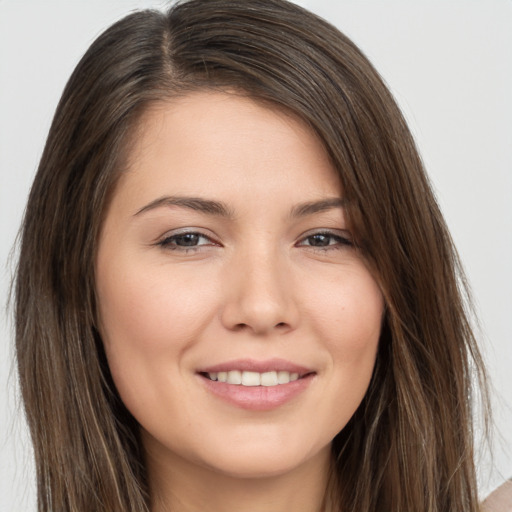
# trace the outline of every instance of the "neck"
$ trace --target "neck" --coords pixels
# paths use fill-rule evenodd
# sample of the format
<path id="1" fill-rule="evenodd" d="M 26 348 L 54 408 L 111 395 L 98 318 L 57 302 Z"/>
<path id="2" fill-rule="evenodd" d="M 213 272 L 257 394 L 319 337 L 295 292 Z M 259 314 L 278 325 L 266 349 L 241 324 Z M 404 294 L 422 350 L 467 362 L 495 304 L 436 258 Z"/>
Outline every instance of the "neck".
<path id="1" fill-rule="evenodd" d="M 210 468 L 203 467 L 175 457 L 166 465 L 163 460 L 153 460 L 148 456 L 148 474 L 152 499 L 151 512 L 200 512 L 206 510 L 213 512 L 235 511 L 240 512 L 258 512 L 272 510 L 272 512 L 323 512 L 327 509 L 324 502 L 329 478 L 330 464 L 330 447 L 326 447 L 323 451 L 299 466 L 283 474 L 253 478 L 242 478 L 222 473 Z"/>

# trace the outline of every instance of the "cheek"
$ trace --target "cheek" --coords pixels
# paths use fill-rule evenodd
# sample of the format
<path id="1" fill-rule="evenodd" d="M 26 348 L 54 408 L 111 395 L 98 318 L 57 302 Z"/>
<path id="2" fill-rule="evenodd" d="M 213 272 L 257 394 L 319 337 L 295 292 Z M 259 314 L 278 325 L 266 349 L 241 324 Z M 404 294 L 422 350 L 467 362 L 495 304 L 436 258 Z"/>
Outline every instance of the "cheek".
<path id="1" fill-rule="evenodd" d="M 357 280 L 351 286 L 347 286 L 344 290 L 344 306 L 339 315 L 338 322 L 333 324 L 336 331 L 331 338 L 332 344 L 333 363 L 344 371 L 353 380 L 354 386 L 357 382 L 365 390 L 369 383 L 375 362 L 381 330 L 384 304 L 381 292 L 374 280 L 369 275 Z M 336 343 L 334 336 L 338 339 Z"/>
<path id="2" fill-rule="evenodd" d="M 314 302 L 310 305 L 318 312 L 310 317 L 317 319 L 314 324 L 317 339 L 323 340 L 323 348 L 327 353 L 328 366 L 325 372 L 330 376 L 326 381 L 326 387 L 322 391 L 326 409 L 331 411 L 329 426 L 334 436 L 344 427 L 361 402 L 368 388 L 373 372 L 379 342 L 384 304 L 383 298 L 378 286 L 366 269 L 362 268 L 356 271 L 344 274 L 342 280 L 333 278 L 328 286 L 324 287 L 323 293 L 314 296 Z"/>
<path id="3" fill-rule="evenodd" d="M 121 261 L 115 267 L 109 266 L 107 272 L 98 271 L 98 306 L 101 334 L 111 374 L 122 399 L 131 411 L 144 410 L 144 404 L 158 402 L 157 389 L 164 389 L 180 375 L 179 363 L 181 355 L 198 339 L 202 326 L 215 313 L 211 303 L 208 309 L 207 304 L 210 300 L 207 294 L 198 294 L 197 289 L 179 273 L 172 274 L 166 268 L 145 272 L 142 264 L 135 270 L 128 271 L 128 266 Z"/>
<path id="4" fill-rule="evenodd" d="M 333 357 L 339 357 L 340 363 L 347 362 L 367 357 L 367 351 L 374 352 L 380 335 L 384 305 L 383 296 L 377 284 L 361 262 L 355 269 L 333 276 L 317 293 L 313 295 L 310 304 L 313 311 L 310 316 L 315 319 L 316 328 L 323 332 L 322 338 L 326 340 Z"/>
<path id="5" fill-rule="evenodd" d="M 130 273 L 122 271 L 122 268 L 114 269 L 109 273 L 98 277 L 98 297 L 101 326 L 105 344 L 115 346 L 120 344 L 125 348 L 131 347 L 145 353 L 173 348 L 185 343 L 192 338 L 201 318 L 208 314 L 205 305 L 211 301 L 206 293 L 200 294 L 183 273 L 169 271 L 163 268 L 156 272 L 145 272 L 139 267 L 138 271 Z"/>

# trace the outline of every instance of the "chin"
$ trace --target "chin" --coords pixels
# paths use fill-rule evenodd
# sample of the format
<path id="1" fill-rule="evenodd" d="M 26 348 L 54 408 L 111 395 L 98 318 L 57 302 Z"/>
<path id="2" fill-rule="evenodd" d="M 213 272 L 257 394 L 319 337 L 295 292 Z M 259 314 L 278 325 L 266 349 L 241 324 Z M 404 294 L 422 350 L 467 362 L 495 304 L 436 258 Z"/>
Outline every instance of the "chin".
<path id="1" fill-rule="evenodd" d="M 245 461 L 237 460 L 224 460 L 222 464 L 218 464 L 214 467 L 210 466 L 210 469 L 229 477 L 233 478 L 250 479 L 259 479 L 280 476 L 288 473 L 294 470 L 301 463 L 298 461 L 284 460 L 278 457 L 271 459 L 260 458 Z"/>
<path id="2" fill-rule="evenodd" d="M 285 444 L 281 443 L 277 446 L 273 444 L 266 444 L 252 443 L 248 446 L 237 446 L 233 443 L 227 452 L 221 454 L 217 453 L 207 460 L 203 459 L 203 465 L 209 469 L 231 478 L 252 479 L 258 479 L 276 477 L 299 471 L 302 466 L 310 463 L 312 459 L 325 462 L 329 460 L 330 444 L 322 448 L 312 447 L 306 451 L 303 444 L 301 449 L 293 443 Z"/>

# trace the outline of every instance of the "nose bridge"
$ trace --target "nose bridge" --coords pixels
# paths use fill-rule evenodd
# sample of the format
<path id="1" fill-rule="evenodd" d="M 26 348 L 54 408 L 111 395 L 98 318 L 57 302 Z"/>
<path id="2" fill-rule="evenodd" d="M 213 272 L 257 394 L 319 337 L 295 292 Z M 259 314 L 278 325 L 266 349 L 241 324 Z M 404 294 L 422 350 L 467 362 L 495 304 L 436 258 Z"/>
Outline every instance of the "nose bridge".
<path id="1" fill-rule="evenodd" d="M 228 271 L 229 275 L 228 282 L 229 289 L 224 307 L 223 317 L 225 325 L 231 329 L 245 329 L 261 335 L 274 329 L 288 330 L 294 327 L 297 319 L 291 284 L 290 268 L 286 261 L 286 255 L 281 253 L 278 248 L 269 244 L 264 244 L 239 253 L 232 262 Z"/>

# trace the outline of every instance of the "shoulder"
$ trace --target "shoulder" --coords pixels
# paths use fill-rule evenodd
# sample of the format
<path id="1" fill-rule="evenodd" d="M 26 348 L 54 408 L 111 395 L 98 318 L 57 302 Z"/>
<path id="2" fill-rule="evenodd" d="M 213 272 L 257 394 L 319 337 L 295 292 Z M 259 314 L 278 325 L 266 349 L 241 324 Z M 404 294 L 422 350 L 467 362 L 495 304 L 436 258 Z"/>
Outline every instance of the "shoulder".
<path id="1" fill-rule="evenodd" d="M 482 503 L 482 512 L 512 512 L 512 479 L 505 482 L 488 496 Z"/>

